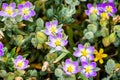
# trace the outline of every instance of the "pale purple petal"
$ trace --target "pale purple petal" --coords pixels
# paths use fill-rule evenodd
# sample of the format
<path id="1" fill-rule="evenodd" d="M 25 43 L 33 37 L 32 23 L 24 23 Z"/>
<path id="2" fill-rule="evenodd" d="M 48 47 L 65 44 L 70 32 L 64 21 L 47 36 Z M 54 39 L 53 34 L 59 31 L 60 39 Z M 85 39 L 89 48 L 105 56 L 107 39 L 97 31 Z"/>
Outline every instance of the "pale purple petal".
<path id="1" fill-rule="evenodd" d="M 61 46 L 57 46 L 56 49 L 57 50 L 62 50 L 62 47 Z"/>
<path id="2" fill-rule="evenodd" d="M 67 40 L 63 40 L 61 46 L 66 46 L 68 42 Z"/>
<path id="3" fill-rule="evenodd" d="M 81 56 L 80 59 L 81 62 L 86 62 L 88 60 L 87 57 L 83 56 Z"/>
<path id="4" fill-rule="evenodd" d="M 87 68 L 88 67 L 88 63 L 86 62 L 82 62 L 82 66 L 83 68 Z"/>
<path id="5" fill-rule="evenodd" d="M 89 54 L 87 57 L 90 59 L 88 60 L 94 60 L 94 55 L 93 54 Z"/>
<path id="6" fill-rule="evenodd" d="M 93 70 L 90 74 L 92 77 L 93 75 L 93 77 L 97 75 L 96 71 Z"/>
<path id="7" fill-rule="evenodd" d="M 113 11 L 114 15 L 117 11 L 117 8 L 113 7 L 112 13 Z"/>
<path id="8" fill-rule="evenodd" d="M 34 10 L 31 10 L 29 15 L 31 16 L 35 16 L 35 14 L 36 14 Z"/>
<path id="9" fill-rule="evenodd" d="M 56 38 L 55 36 L 50 35 L 49 37 L 50 41 L 55 42 Z"/>
<path id="10" fill-rule="evenodd" d="M 90 46 L 86 49 L 90 54 L 94 52 L 94 47 Z"/>
<path id="11" fill-rule="evenodd" d="M 18 8 L 21 12 L 23 8 L 23 4 L 19 4 L 18 7 Z"/>
<path id="12" fill-rule="evenodd" d="M 4 11 L 0 11 L 0 16 L 7 16 L 7 15 Z"/>
<path id="13" fill-rule="evenodd" d="M 91 62 L 90 65 L 92 68 L 92 69 L 96 68 L 96 63 L 95 62 Z"/>
<path id="14" fill-rule="evenodd" d="M 44 32 L 46 35 L 50 35 L 50 34 L 49 30 L 45 30 Z"/>
<path id="15" fill-rule="evenodd" d="M 14 3 L 10 3 L 10 8 L 11 6 L 14 10 L 16 8 L 16 4 Z"/>
<path id="16" fill-rule="evenodd" d="M 77 50 L 72 54 L 76 57 L 80 57 L 81 56 L 81 52 L 78 50 Z"/>
<path id="17" fill-rule="evenodd" d="M 12 17 L 16 17 L 17 15 L 18 14 L 14 12 L 11 16 Z"/>
<path id="18" fill-rule="evenodd" d="M 2 49 L 0 49 L 0 57 L 4 55 L 4 53 Z"/>
<path id="19" fill-rule="evenodd" d="M 17 55 L 17 59 L 21 60 L 23 58 L 20 54 L 18 57 Z"/>
<path id="20" fill-rule="evenodd" d="M 87 8 L 89 9 L 94 6 L 91 4 L 87 4 Z"/>
<path id="21" fill-rule="evenodd" d="M 27 68 L 28 66 L 29 61 L 28 60 L 24 60 L 24 66 L 22 67 Z"/>
<path id="22" fill-rule="evenodd" d="M 62 28 L 58 28 L 58 30 L 56 30 L 56 33 L 60 33 L 64 30 Z"/>
<path id="23" fill-rule="evenodd" d="M 90 15 L 90 11 L 89 10 L 85 10 L 86 15 Z"/>
<path id="24" fill-rule="evenodd" d="M 52 23 L 54 26 L 58 26 L 58 21 L 57 20 L 53 20 Z"/>
<path id="25" fill-rule="evenodd" d="M 113 0 L 108 0 L 108 3 L 113 3 L 115 1 Z"/>
<path id="26" fill-rule="evenodd" d="M 60 39 L 62 38 L 62 34 L 60 33 L 56 35 L 58 36 L 57 37 Z"/>
<path id="27" fill-rule="evenodd" d="M 0 41 L 0 49 L 2 49 L 4 47 L 2 43 Z"/>
<path id="28" fill-rule="evenodd" d="M 45 26 L 48 30 L 51 26 L 50 22 L 46 22 L 45 25 Z"/>
<path id="29" fill-rule="evenodd" d="M 56 46 L 53 42 L 49 42 L 46 44 L 53 48 L 57 47 Z"/>
<path id="30" fill-rule="evenodd" d="M 26 15 L 24 15 L 23 18 L 25 20 L 29 20 L 30 18 L 30 16 Z"/>
<path id="31" fill-rule="evenodd" d="M 28 0 L 24 5 L 24 7 L 30 8 L 32 5 Z"/>
<path id="32" fill-rule="evenodd" d="M 78 48 L 80 50 L 84 49 L 84 47 L 81 43 L 80 45 L 79 43 Z"/>
<path id="33" fill-rule="evenodd" d="M 71 62 L 71 60 L 70 59 L 66 59 L 65 63 L 67 64 Z"/>
<path id="34" fill-rule="evenodd" d="M 2 9 L 7 9 L 5 8 L 9 5 L 7 3 L 3 3 L 2 5 Z"/>
<path id="35" fill-rule="evenodd" d="M 85 73 L 85 76 L 88 78 L 90 78 L 90 74 L 89 73 Z"/>

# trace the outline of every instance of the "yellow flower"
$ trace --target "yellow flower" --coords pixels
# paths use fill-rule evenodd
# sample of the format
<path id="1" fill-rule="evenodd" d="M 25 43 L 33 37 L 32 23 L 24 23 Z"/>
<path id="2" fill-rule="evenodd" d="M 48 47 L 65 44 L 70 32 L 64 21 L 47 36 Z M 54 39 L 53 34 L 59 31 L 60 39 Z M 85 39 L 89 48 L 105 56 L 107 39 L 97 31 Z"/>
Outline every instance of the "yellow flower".
<path id="1" fill-rule="evenodd" d="M 104 51 L 101 47 L 99 51 L 99 53 L 96 49 L 94 53 L 95 55 L 95 59 L 94 60 L 96 63 L 98 60 L 101 65 L 103 63 L 103 59 L 101 58 L 106 58 L 108 55 L 102 52 L 104 52 Z"/>

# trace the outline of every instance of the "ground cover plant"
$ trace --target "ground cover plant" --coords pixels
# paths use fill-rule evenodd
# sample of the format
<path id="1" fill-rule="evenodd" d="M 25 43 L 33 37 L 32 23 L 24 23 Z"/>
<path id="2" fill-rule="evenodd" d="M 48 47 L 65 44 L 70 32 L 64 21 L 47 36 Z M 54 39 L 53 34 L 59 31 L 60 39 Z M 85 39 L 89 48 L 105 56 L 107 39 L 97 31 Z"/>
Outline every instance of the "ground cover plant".
<path id="1" fill-rule="evenodd" d="M 120 0 L 0 0 L 0 80 L 120 80 L 120 14 Z"/>

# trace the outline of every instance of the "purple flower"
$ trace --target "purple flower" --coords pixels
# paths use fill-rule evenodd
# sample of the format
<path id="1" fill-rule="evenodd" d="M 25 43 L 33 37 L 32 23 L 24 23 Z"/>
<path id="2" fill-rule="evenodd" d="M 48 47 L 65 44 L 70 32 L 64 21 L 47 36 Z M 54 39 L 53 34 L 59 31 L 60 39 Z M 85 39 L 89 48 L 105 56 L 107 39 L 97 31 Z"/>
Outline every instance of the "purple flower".
<path id="1" fill-rule="evenodd" d="M 35 12 L 32 8 L 32 4 L 28 1 L 23 4 L 19 4 L 18 7 L 20 13 L 18 14 L 22 15 L 22 16 L 24 20 L 28 20 L 33 16 L 35 16 Z"/>
<path id="2" fill-rule="evenodd" d="M 97 75 L 96 71 L 94 70 L 96 67 L 96 63 L 94 62 L 89 62 L 91 63 L 86 62 L 82 62 L 81 72 L 80 70 L 80 72 L 86 76 L 88 78 L 93 77 Z"/>
<path id="3" fill-rule="evenodd" d="M 86 48 L 81 44 L 80 45 L 79 43 L 78 48 L 73 54 L 74 56 L 79 57 L 80 57 L 80 59 L 81 61 L 94 60 L 93 51 L 94 53 L 94 47 L 90 46 Z"/>
<path id="4" fill-rule="evenodd" d="M 4 55 L 3 46 L 3 45 L 0 41 L 0 57 Z"/>
<path id="5" fill-rule="evenodd" d="M 17 68 L 19 70 L 23 70 L 27 68 L 28 68 L 29 64 L 28 66 L 28 60 L 25 59 L 20 55 L 18 56 L 17 57 L 14 61 L 14 65 L 16 69 Z"/>
<path id="6" fill-rule="evenodd" d="M 99 4 L 101 9 L 99 9 L 103 12 L 108 13 L 109 16 L 111 16 L 117 12 L 117 8 L 115 7 L 114 3 L 110 3 L 106 4 L 107 3 L 102 3 L 100 4 Z"/>
<path id="7" fill-rule="evenodd" d="M 93 14 L 99 15 L 100 14 L 99 9 L 99 7 L 97 6 L 95 7 L 91 4 L 87 4 L 87 6 L 88 10 L 85 10 L 86 15 L 90 16 L 88 15 Z"/>
<path id="8" fill-rule="evenodd" d="M 66 60 L 63 67 L 64 72 L 68 75 L 70 75 L 75 74 L 79 72 L 78 65 L 79 65 L 77 61 L 72 62 L 70 59 L 66 59 Z"/>
<path id="9" fill-rule="evenodd" d="M 46 25 L 45 23 L 46 30 L 43 32 L 47 35 L 56 35 L 57 33 L 61 33 L 63 31 L 60 26 L 59 28 L 58 26 L 58 21 L 56 20 L 54 20 L 50 22 L 46 22 Z"/>
<path id="10" fill-rule="evenodd" d="M 47 43 L 50 47 L 55 48 L 56 51 L 61 50 L 62 50 L 65 45 L 67 45 L 68 41 L 67 42 L 67 37 L 65 38 L 64 39 L 62 34 L 58 34 L 57 36 L 53 36 L 51 35 L 49 36 L 50 42 L 47 42 Z"/>
<path id="11" fill-rule="evenodd" d="M 16 9 L 15 11 L 16 5 L 15 3 L 10 3 L 10 5 L 6 4 L 8 3 L 3 3 L 2 6 L 2 10 L 0 12 L 0 16 L 7 17 L 15 17 L 17 14 Z"/>

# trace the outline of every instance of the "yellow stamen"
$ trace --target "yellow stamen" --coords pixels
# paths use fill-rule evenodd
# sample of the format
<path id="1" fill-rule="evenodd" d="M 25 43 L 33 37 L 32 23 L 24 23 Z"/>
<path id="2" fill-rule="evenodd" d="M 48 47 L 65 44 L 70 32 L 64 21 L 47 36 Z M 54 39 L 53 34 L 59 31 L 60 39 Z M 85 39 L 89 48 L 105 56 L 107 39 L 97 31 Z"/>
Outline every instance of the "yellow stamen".
<path id="1" fill-rule="evenodd" d="M 109 18 L 108 14 L 104 12 L 105 13 L 102 13 L 100 14 L 101 18 L 105 19 L 109 19 Z"/>
<path id="2" fill-rule="evenodd" d="M 61 45 L 61 41 L 58 39 L 57 38 L 55 42 L 56 46 L 60 46 Z"/>
<path id="3" fill-rule="evenodd" d="M 28 15 L 29 13 L 29 9 L 27 8 L 23 8 L 22 11 L 25 15 Z"/>
<path id="4" fill-rule="evenodd" d="M 53 33 L 56 31 L 56 27 L 51 27 L 50 31 Z"/>
<path id="5" fill-rule="evenodd" d="M 93 12 L 95 14 L 97 14 L 98 10 L 94 9 Z"/>
<path id="6" fill-rule="evenodd" d="M 17 65 L 19 67 L 21 67 L 25 64 L 21 61 L 19 61 Z"/>
<path id="7" fill-rule="evenodd" d="M 112 11 L 112 7 L 110 6 L 106 6 L 106 10 L 107 12 L 111 12 Z"/>
<path id="8" fill-rule="evenodd" d="M 11 15 L 13 12 L 11 7 L 6 7 L 5 13 L 6 11 L 8 15 Z"/>
<path id="9" fill-rule="evenodd" d="M 84 49 L 82 52 L 82 56 L 85 56 L 86 57 L 88 53 L 87 50 Z"/>
<path id="10" fill-rule="evenodd" d="M 72 65 L 71 65 L 67 67 L 67 71 L 69 72 L 73 72 L 73 70 L 74 70 Z"/>
<path id="11" fill-rule="evenodd" d="M 87 66 L 89 67 L 85 68 L 86 73 L 90 73 L 92 71 L 92 67 L 91 66 Z"/>

